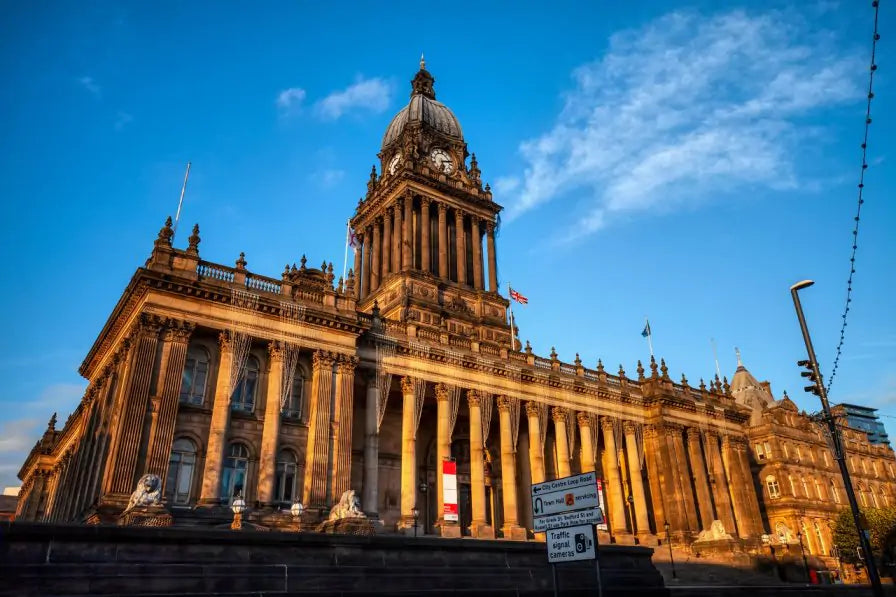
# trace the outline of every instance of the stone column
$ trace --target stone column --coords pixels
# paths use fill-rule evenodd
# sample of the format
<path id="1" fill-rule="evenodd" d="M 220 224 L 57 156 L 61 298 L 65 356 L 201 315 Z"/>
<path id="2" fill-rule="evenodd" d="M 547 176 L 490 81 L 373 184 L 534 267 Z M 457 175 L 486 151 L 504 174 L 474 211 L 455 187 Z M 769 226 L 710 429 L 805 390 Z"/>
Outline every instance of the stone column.
<path id="1" fill-rule="evenodd" d="M 260 457 L 257 491 L 257 499 L 263 505 L 273 505 L 274 497 L 275 469 L 281 418 L 281 409 L 280 402 L 283 373 L 284 368 L 282 346 L 279 341 L 273 341 L 268 344 L 269 363 L 265 396 L 265 406 Z"/>
<path id="2" fill-rule="evenodd" d="M 330 409 L 332 393 L 332 370 L 335 359 L 333 355 L 327 352 L 318 350 L 314 352 L 312 360 L 312 385 L 307 443 L 305 459 L 305 474 L 303 492 L 303 502 L 306 508 L 316 508 L 331 505 L 327 493 L 327 469 L 329 454 Z"/>
<path id="3" fill-rule="evenodd" d="M 447 205 L 439 201 L 437 205 L 438 215 L 438 269 L 439 277 L 445 279 L 449 278 L 448 257 L 448 237 L 447 214 Z"/>
<path id="4" fill-rule="evenodd" d="M 482 252 L 480 231 L 479 224 L 479 219 L 476 215 L 471 215 L 471 239 L 473 262 L 473 285 L 475 289 L 480 290 L 483 288 L 482 272 Z"/>
<path id="5" fill-rule="evenodd" d="M 484 472 L 484 450 L 482 433 L 481 394 L 475 390 L 467 390 L 467 396 L 469 411 L 470 433 L 470 467 L 472 511 L 471 534 L 474 538 L 494 538 L 494 529 L 486 523 L 485 477 Z"/>
<path id="6" fill-rule="evenodd" d="M 402 439 L 401 466 L 401 518 L 399 522 L 399 530 L 413 530 L 414 523 L 413 510 L 417 506 L 416 502 L 417 484 L 416 447 L 416 399 L 414 389 L 415 379 L 407 376 L 401 378 L 402 401 L 402 425 L 401 429 Z"/>
<path id="7" fill-rule="evenodd" d="M 455 208 L 456 243 L 457 265 L 456 270 L 458 283 L 463 285 L 467 283 L 466 274 L 465 235 L 464 224 L 464 213 L 459 209 Z"/>
<path id="8" fill-rule="evenodd" d="M 150 433 L 151 440 L 148 445 L 146 472 L 158 475 L 165 483 L 169 464 L 184 369 L 190 336 L 195 328 L 195 324 L 173 320 L 168 320 L 162 336 L 162 348 L 156 393 L 159 395 L 158 412 Z"/>
<path id="9" fill-rule="evenodd" d="M 430 214 L 430 207 L 431 199 L 422 196 L 421 201 L 420 223 L 421 231 L 421 269 L 427 273 L 431 273 L 430 236 L 430 229 L 431 225 Z"/>
<path id="10" fill-rule="evenodd" d="M 354 271 L 353 271 L 356 281 L 354 288 L 355 299 L 361 299 L 362 262 L 363 250 L 361 246 L 356 246 L 354 249 Z M 359 231 L 354 232 L 358 238 L 358 242 L 362 242 L 363 235 Z"/>
<path id="11" fill-rule="evenodd" d="M 225 445 L 230 416 L 230 404 L 232 392 L 230 386 L 230 372 L 232 360 L 232 340 L 227 332 L 222 332 L 219 336 L 220 355 L 206 454 L 201 493 L 199 504 L 217 504 L 220 499 L 220 479 Z"/>
<path id="12" fill-rule="evenodd" d="M 540 439 L 541 433 L 541 422 L 539 416 L 541 406 L 537 403 L 530 401 L 526 403 L 526 412 L 528 420 L 529 440 L 529 454 L 532 482 L 532 484 L 540 483 L 545 481 L 545 476 L 543 446 Z"/>
<path id="13" fill-rule="evenodd" d="M 654 425 L 646 425 L 644 432 L 644 440 L 645 462 L 651 494 L 655 525 L 657 534 L 664 533 L 664 524 L 667 518 L 664 502 L 667 498 L 663 489 L 664 477 L 660 470 L 659 462 L 661 457 L 660 440 L 662 436 Z"/>
<path id="14" fill-rule="evenodd" d="M 336 391 L 332 424 L 334 428 L 336 440 L 333 444 L 332 471 L 330 476 L 332 484 L 330 494 L 334 502 L 339 500 L 344 492 L 351 488 L 351 467 L 354 373 L 357 363 L 357 358 L 349 356 L 340 356 L 338 360 L 336 380 Z"/>
<path id="15" fill-rule="evenodd" d="M 636 434 L 635 424 L 629 421 L 625 421 L 623 426 L 628 457 L 629 478 L 632 496 L 634 500 L 634 510 L 636 530 L 641 543 L 655 543 L 651 534 L 645 493 L 643 483 Z"/>
<path id="16" fill-rule="evenodd" d="M 511 401 L 505 396 L 498 396 L 497 401 L 497 406 L 499 413 L 503 507 L 504 516 L 502 530 L 505 539 L 526 540 L 526 531 L 519 524 L 519 517 L 517 499 L 516 450 L 512 435 L 512 425 L 518 425 L 519 421 L 511 421 Z M 520 416 L 517 411 L 516 416 Z"/>
<path id="17" fill-rule="evenodd" d="M 372 260 L 371 271 L 370 289 L 372 293 L 379 287 L 380 279 L 380 268 L 383 257 L 381 247 L 381 219 L 377 218 L 374 222 L 373 227 L 373 240 L 371 262 Z"/>
<path id="18" fill-rule="evenodd" d="M 571 475 L 566 424 L 567 426 L 567 415 L 565 410 L 559 407 L 552 408 L 552 418 L 554 422 L 555 438 L 556 454 L 558 466 L 558 477 L 563 478 Z"/>
<path id="19" fill-rule="evenodd" d="M 729 436 L 725 435 L 722 439 L 722 454 L 723 464 L 729 480 L 731 502 L 738 534 L 742 538 L 749 538 L 750 523 L 743 490 L 746 481 L 742 476 L 737 455 L 734 447 Z"/>
<path id="20" fill-rule="evenodd" d="M 402 214 L 403 206 L 403 199 L 397 198 L 394 204 L 393 211 L 393 237 L 391 245 L 392 251 L 392 259 L 391 272 L 399 272 L 402 268 L 402 246 L 403 224 Z"/>
<path id="21" fill-rule="evenodd" d="M 22 516 L 17 518 L 27 521 L 35 522 L 41 498 L 46 486 L 47 476 L 46 471 L 39 470 L 34 472 L 32 476 L 33 484 L 30 492 L 28 495 L 28 501 L 23 509 Z"/>
<path id="22" fill-rule="evenodd" d="M 581 472 L 584 473 L 595 471 L 596 469 L 594 458 L 593 442 L 591 424 L 591 419 L 587 413 L 583 412 L 579 412 L 576 417 L 578 423 L 581 441 L 581 459 L 580 457 Z"/>
<path id="23" fill-rule="evenodd" d="M 495 224 L 491 221 L 486 222 L 487 240 L 487 248 L 489 264 L 488 263 L 489 275 L 489 292 L 498 292 L 497 264 L 494 232 Z"/>
<path id="24" fill-rule="evenodd" d="M 447 385 L 439 383 L 435 387 L 435 394 L 437 402 L 436 468 L 436 481 L 438 526 L 442 537 L 461 537 L 459 526 L 457 522 L 444 520 L 444 481 L 442 469 L 442 464 L 451 458 L 449 427 L 450 423 L 451 407 L 450 399 L 451 395 L 451 388 Z"/>
<path id="25" fill-rule="evenodd" d="M 605 446 L 604 471 L 608 493 L 610 516 L 610 529 L 618 544 L 633 544 L 634 540 L 632 535 L 628 532 L 625 514 L 626 501 L 622 490 L 620 474 L 618 465 L 619 449 L 616 445 L 614 433 L 614 424 L 611 419 L 603 418 L 601 425 Z"/>
<path id="26" fill-rule="evenodd" d="M 412 221 L 413 195 L 407 195 L 404 200 L 403 238 L 402 243 L 402 270 L 406 271 L 412 269 L 414 261 L 412 235 L 411 233 Z"/>
<path id="27" fill-rule="evenodd" d="M 687 428 L 688 448 L 693 475 L 694 485 L 696 487 L 700 522 L 701 526 L 700 530 L 706 530 L 710 529 L 714 516 L 704 461 L 699 430 L 692 427 Z"/>
<path id="28" fill-rule="evenodd" d="M 368 373 L 367 382 L 365 417 L 365 435 L 363 481 L 363 509 L 369 518 L 378 518 L 378 409 L 380 388 L 377 387 L 377 376 L 375 370 Z M 388 387 L 381 390 L 388 393 Z"/>
<path id="29" fill-rule="evenodd" d="M 382 257 L 380 275 L 383 280 L 391 270 L 392 254 L 391 250 L 392 230 L 392 215 L 390 210 L 386 209 L 383 216 Z"/>
<path id="30" fill-rule="evenodd" d="M 673 466 L 678 485 L 677 495 L 681 502 L 688 524 L 688 530 L 695 532 L 699 531 L 700 527 L 695 500 L 691 484 L 692 476 L 689 470 L 684 446 L 683 431 L 682 427 L 678 426 L 672 427 L 671 424 L 668 428 L 671 432 L 670 437 L 672 444 Z"/>
<path id="31" fill-rule="evenodd" d="M 369 225 L 362 236 L 363 242 L 362 248 L 363 260 L 363 268 L 360 289 L 360 298 L 364 298 L 369 295 L 370 291 L 371 258 L 372 248 L 372 231 Z"/>
<path id="32" fill-rule="evenodd" d="M 720 452 L 718 435 L 713 431 L 706 431 L 707 444 L 706 449 L 709 466 L 712 472 L 711 478 L 713 495 L 718 516 L 728 533 L 736 536 L 736 527 L 732 509 L 728 484 Z"/>
<path id="33" fill-rule="evenodd" d="M 121 415 L 112 444 L 111 457 L 112 461 L 111 476 L 107 493 L 125 499 L 134 491 L 139 469 L 143 470 L 143 466 L 138 466 L 138 459 L 148 405 L 150 386 L 154 369 L 159 333 L 162 327 L 160 318 L 146 314 L 141 314 L 133 329 L 134 343 L 130 356 L 131 360 L 125 385 L 118 399 L 123 401 Z"/>
<path id="34" fill-rule="evenodd" d="M 741 470 L 741 476 L 744 480 L 743 489 L 745 510 L 747 515 L 747 523 L 746 528 L 748 536 L 757 537 L 761 535 L 764 531 L 758 503 L 757 494 L 754 488 L 753 478 L 749 462 L 749 449 L 746 440 L 742 438 L 738 438 L 735 445 L 736 454 Z"/>

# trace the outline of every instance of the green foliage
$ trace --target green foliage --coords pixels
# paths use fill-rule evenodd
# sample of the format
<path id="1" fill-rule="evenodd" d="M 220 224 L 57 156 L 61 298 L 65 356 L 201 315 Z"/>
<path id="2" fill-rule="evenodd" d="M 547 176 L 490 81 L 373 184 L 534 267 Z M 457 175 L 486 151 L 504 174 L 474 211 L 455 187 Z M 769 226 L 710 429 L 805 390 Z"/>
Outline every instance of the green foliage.
<path id="1" fill-rule="evenodd" d="M 867 520 L 870 532 L 870 540 L 873 551 L 878 555 L 884 550 L 887 539 L 896 531 L 896 505 L 883 508 L 866 508 L 860 510 Z M 859 537 L 850 510 L 842 510 L 834 521 L 832 527 L 834 542 L 843 561 L 849 563 L 855 563 L 859 561 L 857 551 L 859 544 Z"/>

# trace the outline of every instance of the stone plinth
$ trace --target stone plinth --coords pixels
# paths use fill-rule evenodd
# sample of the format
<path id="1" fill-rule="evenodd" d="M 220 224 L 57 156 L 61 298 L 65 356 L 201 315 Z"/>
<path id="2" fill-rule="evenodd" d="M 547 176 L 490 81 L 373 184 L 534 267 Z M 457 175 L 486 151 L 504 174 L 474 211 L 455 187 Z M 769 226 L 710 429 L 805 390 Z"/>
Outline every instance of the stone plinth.
<path id="1" fill-rule="evenodd" d="M 173 516 L 162 506 L 149 506 L 145 507 L 136 507 L 123 513 L 118 519 L 117 524 L 121 526 L 169 527 L 173 525 Z"/>
<path id="2" fill-rule="evenodd" d="M 553 593 L 552 570 L 547 560 L 545 543 L 530 542 L 444 539 L 428 536 L 415 539 L 392 535 L 356 536 L 337 534 L 272 532 L 258 533 L 176 527 L 164 528 L 0 523 L 0 532 L 4 539 L 0 557 L 0 597 L 49 594 L 58 597 L 150 594 L 157 596 L 190 594 L 199 597 L 225 594 L 234 595 L 419 595 L 424 588 L 427 594 L 487 595 L 526 595 L 530 597 L 550 597 Z M 667 596 L 661 577 L 651 561 L 652 550 L 644 547 L 600 546 L 600 565 L 605 597 L 626 595 Z M 557 565 L 558 580 L 564 595 L 595 595 L 594 561 Z"/>
<path id="3" fill-rule="evenodd" d="M 329 534 L 335 534 L 361 536 L 375 536 L 375 525 L 365 518 L 344 518 L 342 519 L 323 521 L 315 530 L 320 533 Z"/>

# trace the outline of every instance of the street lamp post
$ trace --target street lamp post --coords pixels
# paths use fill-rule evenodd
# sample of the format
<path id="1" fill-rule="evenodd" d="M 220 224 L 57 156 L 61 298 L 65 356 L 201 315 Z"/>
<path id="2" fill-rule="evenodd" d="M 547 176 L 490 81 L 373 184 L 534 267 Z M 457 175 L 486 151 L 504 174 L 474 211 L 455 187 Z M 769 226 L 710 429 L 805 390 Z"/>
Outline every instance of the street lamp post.
<path id="1" fill-rule="evenodd" d="M 415 506 L 412 511 L 412 515 L 414 520 L 414 536 L 416 539 L 417 535 L 417 531 L 419 515 L 419 509 Z"/>
<path id="2" fill-rule="evenodd" d="M 815 284 L 810 279 L 795 283 L 790 289 L 809 359 L 797 364 L 807 367 L 808 371 L 801 372 L 801 376 L 806 377 L 815 383 L 811 386 L 807 386 L 805 390 L 816 394 L 820 399 L 823 413 L 822 417 L 828 428 L 832 441 L 834 456 L 838 463 L 855 525 L 858 532 L 860 544 L 868 556 L 866 564 L 870 583 L 875 597 L 883 597 L 883 590 L 867 532 L 861 523 L 861 516 L 847 466 L 839 429 L 831 413 L 829 402 L 797 291 Z"/>
<path id="3" fill-rule="evenodd" d="M 811 583 L 811 577 L 810 577 L 808 564 L 802 540 L 802 535 L 801 531 L 797 531 L 797 536 L 801 550 L 801 554 L 804 565 L 804 570 L 807 578 L 807 582 Z"/>
<path id="4" fill-rule="evenodd" d="M 635 532 L 635 527 L 634 504 L 634 499 L 631 493 L 627 497 L 627 501 L 628 505 L 632 531 L 633 535 Z"/>
<path id="5" fill-rule="evenodd" d="M 246 503 L 239 492 L 234 498 L 232 502 L 231 508 L 234 514 L 234 517 L 231 526 L 231 530 L 241 530 L 242 526 L 242 515 L 247 508 Z"/>
<path id="6" fill-rule="evenodd" d="M 672 578 L 677 580 L 677 576 L 674 561 L 672 547 L 670 537 L 670 525 L 667 520 L 664 524 L 664 528 L 666 536 L 666 540 L 669 548 L 671 568 L 672 570 Z"/>
<path id="7" fill-rule="evenodd" d="M 301 519 L 304 512 L 304 507 L 302 503 L 297 500 L 292 504 L 290 509 L 294 522 L 296 525 L 296 530 L 301 530 Z"/>

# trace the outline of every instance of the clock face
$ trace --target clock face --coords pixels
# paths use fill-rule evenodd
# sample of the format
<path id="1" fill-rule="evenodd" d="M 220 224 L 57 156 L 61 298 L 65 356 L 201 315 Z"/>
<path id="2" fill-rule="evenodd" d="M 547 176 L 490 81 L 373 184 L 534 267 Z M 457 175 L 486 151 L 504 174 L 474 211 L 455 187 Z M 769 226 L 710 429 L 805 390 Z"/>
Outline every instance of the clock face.
<path id="1" fill-rule="evenodd" d="M 389 163 L 388 167 L 388 171 L 390 175 L 395 173 L 400 163 L 401 159 L 401 153 L 396 153 Z"/>
<path id="2" fill-rule="evenodd" d="M 454 165 L 451 157 L 445 149 L 437 148 L 431 152 L 430 157 L 438 170 L 446 174 L 452 173 L 454 169 Z"/>

